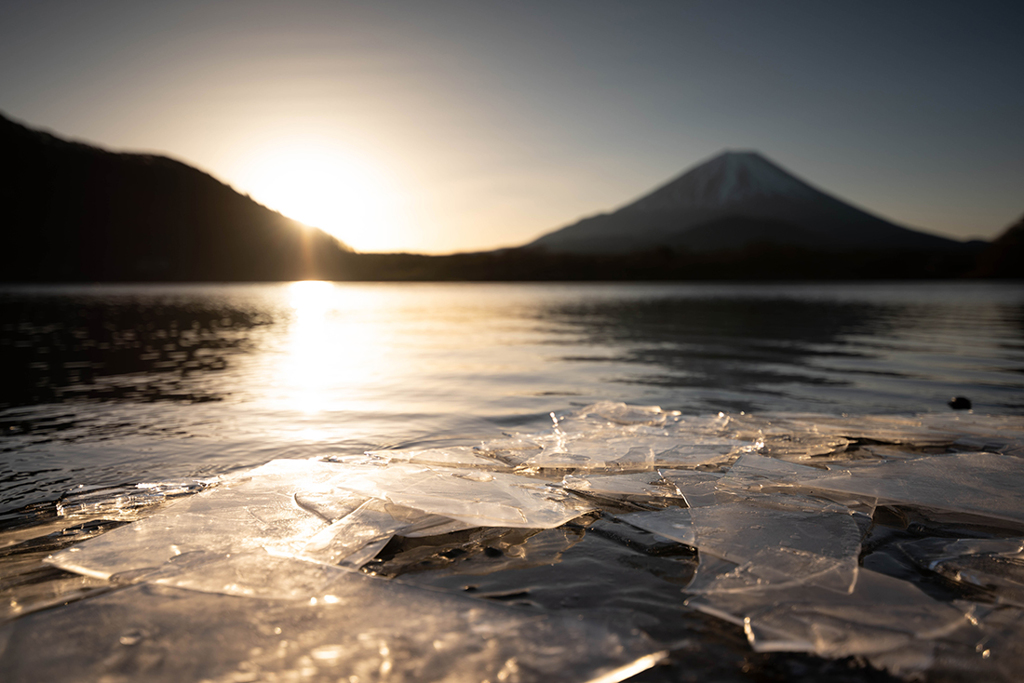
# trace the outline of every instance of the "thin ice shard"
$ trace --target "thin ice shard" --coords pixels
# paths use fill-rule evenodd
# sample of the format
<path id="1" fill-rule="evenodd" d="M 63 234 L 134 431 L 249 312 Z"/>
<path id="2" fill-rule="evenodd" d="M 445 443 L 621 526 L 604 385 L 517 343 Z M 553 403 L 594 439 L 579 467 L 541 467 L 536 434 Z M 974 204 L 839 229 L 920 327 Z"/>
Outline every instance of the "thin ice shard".
<path id="1" fill-rule="evenodd" d="M 813 467 L 754 454 L 744 454 L 734 462 L 727 472 L 718 482 L 719 492 L 731 492 L 735 495 L 752 494 L 774 494 L 783 493 L 795 496 L 803 494 L 812 495 L 817 499 L 831 501 L 853 512 L 869 517 L 873 514 L 878 500 L 870 495 L 848 493 L 814 486 L 813 482 L 833 471 L 823 466 Z"/>
<path id="2" fill-rule="evenodd" d="M 182 562 L 175 559 L 186 555 L 196 563 L 261 552 L 315 562 L 358 567 L 374 556 L 394 534 L 407 530 L 410 535 L 445 532 L 475 526 L 554 528 L 594 507 L 545 482 L 503 473 L 396 463 L 386 465 L 352 465 L 306 461 L 272 462 L 213 490 L 182 500 L 160 513 L 53 555 L 48 561 L 65 569 L 101 578 L 117 574 L 160 571 L 165 576 Z"/>
<path id="3" fill-rule="evenodd" d="M 538 436 L 514 434 L 498 439 L 484 441 L 475 448 L 482 456 L 493 459 L 512 467 L 517 467 L 530 457 L 543 449 L 544 436 Z"/>
<path id="4" fill-rule="evenodd" d="M 633 474 L 607 475 L 566 475 L 561 483 L 566 489 L 582 493 L 612 498 L 635 499 L 678 499 L 683 497 L 675 485 L 667 481 L 658 473 L 637 473 Z"/>
<path id="5" fill-rule="evenodd" d="M 524 459 L 521 464 L 521 468 L 544 469 L 571 469 L 581 471 L 647 471 L 660 467 L 694 467 L 705 464 L 723 462 L 729 459 L 730 454 L 742 446 L 740 442 L 716 439 L 685 439 L 669 435 L 631 434 L 623 436 L 603 435 L 581 435 L 577 434 L 558 439 L 550 439 L 542 451 Z"/>
<path id="6" fill-rule="evenodd" d="M 333 488 L 328 490 L 320 489 L 311 491 L 301 490 L 294 492 L 294 498 L 296 505 L 308 512 L 318 516 L 328 523 L 332 523 L 347 516 L 365 502 L 365 497 L 352 492 Z"/>
<path id="7" fill-rule="evenodd" d="M 520 469 L 531 470 L 544 469 L 626 471 L 649 470 L 653 469 L 654 453 L 650 447 L 636 446 L 632 440 L 626 439 L 607 440 L 603 439 L 574 439 L 550 443 L 543 451 L 528 458 L 521 463 Z"/>
<path id="8" fill-rule="evenodd" d="M 179 556 L 198 554 L 209 558 L 254 551 L 285 544 L 300 538 L 309 538 L 329 525 L 324 519 L 305 510 L 295 503 L 293 489 L 282 487 L 281 476 L 269 476 L 234 482 L 174 503 L 158 514 L 117 529 L 55 554 L 48 559 L 51 563 L 68 570 L 107 579 L 111 574 L 155 568 Z"/>
<path id="9" fill-rule="evenodd" d="M 727 462 L 733 454 L 738 452 L 746 445 L 742 442 L 730 439 L 702 438 L 691 438 L 655 455 L 655 467 L 692 467 Z"/>
<path id="10" fill-rule="evenodd" d="M 912 668 L 926 668 L 931 662 L 932 640 L 970 626 L 971 621 L 962 609 L 932 599 L 910 583 L 867 570 L 862 570 L 855 590 L 849 594 L 806 585 L 765 589 L 754 592 L 724 592 L 694 597 L 687 601 L 692 607 L 743 626 L 752 647 L 759 652 L 788 651 L 805 651 L 827 657 L 880 656 L 897 651 L 915 655 L 901 660 Z"/>
<path id="11" fill-rule="evenodd" d="M 310 537 L 295 539 L 279 545 L 270 545 L 263 547 L 268 553 L 288 557 L 293 557 L 335 566 L 343 561 L 355 568 L 360 567 L 375 555 L 399 530 L 408 525 L 406 521 L 397 519 L 389 513 L 385 502 L 375 499 L 369 499 L 349 514 L 317 532 Z"/>
<path id="12" fill-rule="evenodd" d="M 368 451 L 365 455 L 387 462 L 402 462 L 425 465 L 437 465 L 449 467 L 463 467 L 493 469 L 509 469 L 508 465 L 497 458 L 489 457 L 486 451 L 469 447 L 449 447 L 445 448 L 380 450 L 376 451 Z"/>
<path id="13" fill-rule="evenodd" d="M 801 435 L 797 436 L 784 434 L 765 436 L 759 440 L 759 452 L 764 455 L 784 460 L 797 461 L 832 459 L 845 452 L 851 442 L 846 438 L 835 436 Z"/>
<path id="14" fill-rule="evenodd" d="M 648 531 L 689 546 L 696 547 L 697 543 L 692 517 L 689 509 L 674 507 L 653 511 L 644 511 L 617 515 L 618 519 L 638 528 Z"/>
<path id="15" fill-rule="evenodd" d="M 731 494 L 724 499 L 719 492 L 719 482 L 723 475 L 719 473 L 705 472 L 686 470 L 660 470 L 660 473 L 665 480 L 672 483 L 683 496 L 688 507 L 692 508 L 707 505 L 717 504 L 720 500 L 731 499 Z"/>
<path id="16" fill-rule="evenodd" d="M 572 615 L 536 615 L 505 606 L 409 586 L 321 566 L 317 577 L 310 577 L 315 597 L 297 600 L 234 597 L 155 586 L 133 586 L 63 608 L 34 614 L 7 625 L 3 636 L 6 646 L 0 656 L 5 681 L 59 680 L 71 673 L 84 680 L 181 681 L 293 680 L 326 681 L 349 680 L 409 682 L 428 680 L 473 681 L 620 681 L 656 664 L 666 653 L 637 631 L 610 618 L 581 621 Z M 305 572 L 314 565 L 283 559 L 266 567 L 273 573 Z M 247 582 L 260 585 L 259 575 Z"/>
<path id="17" fill-rule="evenodd" d="M 1018 538 L 1000 539 L 958 539 L 931 538 L 901 543 L 899 547 L 914 563 L 926 570 L 937 573 L 949 581 L 978 588 L 990 594 L 996 602 L 1024 607 L 1024 539 Z"/>
<path id="18" fill-rule="evenodd" d="M 740 565 L 754 580 L 752 585 L 785 584 L 813 584 L 844 592 L 852 590 L 858 578 L 858 558 L 862 533 L 861 528 L 847 510 L 833 504 L 796 501 L 785 495 L 694 508 L 690 510 L 697 546 L 700 551 Z M 701 587 L 702 591 L 734 590 L 742 586 L 731 580 L 708 583 Z M 749 587 L 750 582 L 745 582 L 742 587 Z"/>
<path id="19" fill-rule="evenodd" d="M 858 575 L 858 557 L 863 530 L 848 508 L 833 502 L 795 494 L 766 492 L 760 489 L 765 482 L 773 482 L 772 474 L 783 480 L 798 480 L 809 472 L 817 474 L 819 470 L 759 456 L 744 456 L 737 465 L 749 458 L 762 467 L 742 466 L 738 475 L 666 470 L 661 473 L 681 491 L 689 507 L 687 515 L 692 542 L 666 533 L 662 534 L 697 547 L 704 553 L 729 561 L 740 567 L 741 572 L 701 582 L 690 589 L 705 592 L 748 589 L 770 584 L 807 582 L 841 591 L 852 590 Z M 638 513 L 624 520 L 657 533 L 665 531 L 639 522 L 649 513 Z M 656 517 L 651 516 L 652 524 L 657 524 Z"/>
<path id="20" fill-rule="evenodd" d="M 192 564 L 252 553 L 303 554 L 317 561 L 338 561 L 379 536 L 388 529 L 368 530 L 366 525 L 344 523 L 344 519 L 355 519 L 345 510 L 357 509 L 367 501 L 367 496 L 357 500 L 346 490 L 335 499 L 337 504 L 331 507 L 324 500 L 325 493 L 334 490 L 333 483 L 340 466 L 308 461 L 291 461 L 286 463 L 272 463 L 226 481 L 221 486 L 175 502 L 159 513 L 52 555 L 47 561 L 65 569 L 101 578 L 117 574 L 168 571 L 164 565 L 181 566 L 183 556 Z M 332 545 L 325 545 L 324 533 L 330 534 Z M 350 532 L 349 538 L 340 534 L 343 527 Z"/>
<path id="21" fill-rule="evenodd" d="M 176 482 L 142 483 L 131 486 L 107 487 L 91 487 L 79 486 L 63 496 L 56 504 L 56 511 L 59 516 L 72 519 L 101 516 L 107 519 L 129 520 L 136 519 L 148 509 L 172 499 L 197 493 L 211 485 L 213 481 L 192 480 Z"/>
<path id="22" fill-rule="evenodd" d="M 425 512 L 442 515 L 471 525 L 534 528 L 554 528 L 595 508 L 568 493 L 558 486 L 554 486 L 543 480 L 499 472 L 418 466 L 398 462 L 389 466 L 385 475 L 373 469 L 348 469 L 340 486 L 352 491 Z"/>
<path id="23" fill-rule="evenodd" d="M 1015 457 L 984 453 L 940 455 L 854 467 L 806 478 L 799 483 L 811 488 L 877 498 L 881 502 L 918 506 L 1024 524 L 1024 508 L 1021 504 L 1021 493 L 1024 489 L 1024 460 Z"/>
<path id="24" fill-rule="evenodd" d="M 606 401 L 590 405 L 577 412 L 573 417 L 577 419 L 589 417 L 596 417 L 620 425 L 647 425 L 660 426 L 665 424 L 666 420 L 679 415 L 678 411 L 664 411 L 658 406 L 649 406 L 631 405 L 619 402 L 612 402 Z"/>

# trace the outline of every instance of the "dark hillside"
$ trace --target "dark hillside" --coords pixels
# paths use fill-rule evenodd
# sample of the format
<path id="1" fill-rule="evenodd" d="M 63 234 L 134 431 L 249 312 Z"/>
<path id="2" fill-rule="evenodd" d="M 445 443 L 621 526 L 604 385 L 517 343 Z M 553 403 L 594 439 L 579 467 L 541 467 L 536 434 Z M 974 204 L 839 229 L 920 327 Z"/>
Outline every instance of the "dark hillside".
<path id="1" fill-rule="evenodd" d="M 895 226 L 825 195 L 753 154 L 730 154 L 708 163 L 619 212 L 586 220 L 545 237 L 525 248 L 439 256 L 355 253 L 332 237 L 274 212 L 200 171 L 166 157 L 111 152 L 30 129 L 0 116 L 0 150 L 11 180 L 0 187 L 0 221 L 5 247 L 0 282 L 275 281 L 314 278 L 336 280 L 450 280 L 473 281 L 566 280 L 832 280 L 980 277 L 1021 277 L 1023 228 L 1020 222 L 994 244 L 956 242 Z"/>
<path id="2" fill-rule="evenodd" d="M 165 157 L 141 154 L 114 153 L 30 129 L 0 116 L 0 147 L 9 178 L 0 189 L 0 224 L 5 240 L 5 262 L 0 279 L 7 281 L 214 281 L 279 280 L 337 276 L 348 248 L 322 231 L 305 226 L 259 204 L 199 170 Z"/>
<path id="3" fill-rule="evenodd" d="M 970 275 L 985 278 L 1009 278 L 1024 279 L 1024 216 L 988 245 L 979 255 L 977 261 L 977 267 Z"/>

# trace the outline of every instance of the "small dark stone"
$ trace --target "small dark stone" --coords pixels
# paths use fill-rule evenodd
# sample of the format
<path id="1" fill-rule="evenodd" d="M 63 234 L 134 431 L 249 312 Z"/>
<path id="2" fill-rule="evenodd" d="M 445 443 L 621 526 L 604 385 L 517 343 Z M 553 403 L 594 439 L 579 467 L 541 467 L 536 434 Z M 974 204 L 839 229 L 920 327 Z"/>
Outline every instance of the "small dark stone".
<path id="1" fill-rule="evenodd" d="M 972 407 L 972 403 L 968 398 L 960 396 L 952 398 L 948 403 L 949 406 L 955 410 L 970 410 Z"/>

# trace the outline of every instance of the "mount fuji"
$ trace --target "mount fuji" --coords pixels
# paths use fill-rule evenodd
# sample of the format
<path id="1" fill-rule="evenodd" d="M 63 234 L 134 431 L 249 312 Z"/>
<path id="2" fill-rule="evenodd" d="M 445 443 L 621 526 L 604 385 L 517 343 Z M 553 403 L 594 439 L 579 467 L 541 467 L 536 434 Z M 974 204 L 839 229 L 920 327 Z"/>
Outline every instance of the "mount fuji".
<path id="1" fill-rule="evenodd" d="M 665 247 L 693 252 L 711 252 L 738 249 L 757 244 L 769 244 L 824 251 L 843 252 L 888 249 L 923 250 L 956 249 L 964 243 L 902 227 L 852 206 L 804 182 L 756 152 L 727 152 L 704 162 L 638 200 L 608 214 L 598 214 L 540 237 L 525 247 L 566 254 L 610 254 L 646 251 Z"/>

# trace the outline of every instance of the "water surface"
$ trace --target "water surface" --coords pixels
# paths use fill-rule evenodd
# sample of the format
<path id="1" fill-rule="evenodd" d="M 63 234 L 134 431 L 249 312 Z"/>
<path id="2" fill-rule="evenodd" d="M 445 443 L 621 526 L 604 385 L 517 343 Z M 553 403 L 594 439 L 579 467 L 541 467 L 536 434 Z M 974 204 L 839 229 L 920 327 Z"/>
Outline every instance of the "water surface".
<path id="1" fill-rule="evenodd" d="M 5 288 L 0 295 L 0 360 L 5 378 L 0 393 L 2 513 L 54 498 L 72 485 L 125 483 L 215 473 L 272 459 L 428 443 L 471 443 L 511 427 L 533 428 L 546 422 L 548 413 L 604 400 L 657 405 L 691 414 L 770 410 L 841 413 L 909 413 L 943 411 L 954 394 L 970 397 L 977 412 L 1014 415 L 1024 409 L 1024 289 L 1015 284 L 962 283 L 752 284 L 353 284 L 299 283 L 263 285 L 120 285 Z"/>
<path id="2" fill-rule="evenodd" d="M 951 396 L 968 396 L 977 414 L 1020 415 L 1024 406 L 1024 289 L 1015 284 L 968 283 L 746 284 L 304 284 L 12 287 L 0 290 L 0 450 L 0 530 L 33 539 L 33 529 L 54 523 L 56 501 L 91 488 L 209 477 L 280 458 L 341 457 L 371 449 L 476 444 L 507 431 L 549 429 L 551 414 L 606 400 L 660 406 L 690 415 L 725 413 L 948 414 Z M 496 572 L 474 585 L 485 598 L 548 610 L 576 605 L 629 606 L 648 615 L 667 643 L 695 636 L 691 655 L 709 676 L 744 678 L 749 655 L 741 632 L 694 613 L 680 612 L 681 588 L 692 574 L 695 558 L 687 551 L 623 534 L 623 527 L 600 520 L 585 530 L 572 528 L 525 538 L 500 529 L 473 541 L 488 563 L 486 548 L 546 547 L 573 548 L 561 562 Z M 804 658 L 761 657 L 752 670 L 760 676 L 844 675 L 841 663 L 821 671 Z M 67 576 L 22 569 L 19 551 L 0 573 L 14 585 L 57 585 Z M 462 591 L 465 577 L 427 573 L 414 580 Z M 376 567 L 385 576 L 395 562 L 384 555 Z M 71 530 L 85 536 L 107 528 L 102 526 Z M 418 549 L 391 548 L 401 558 Z"/>

